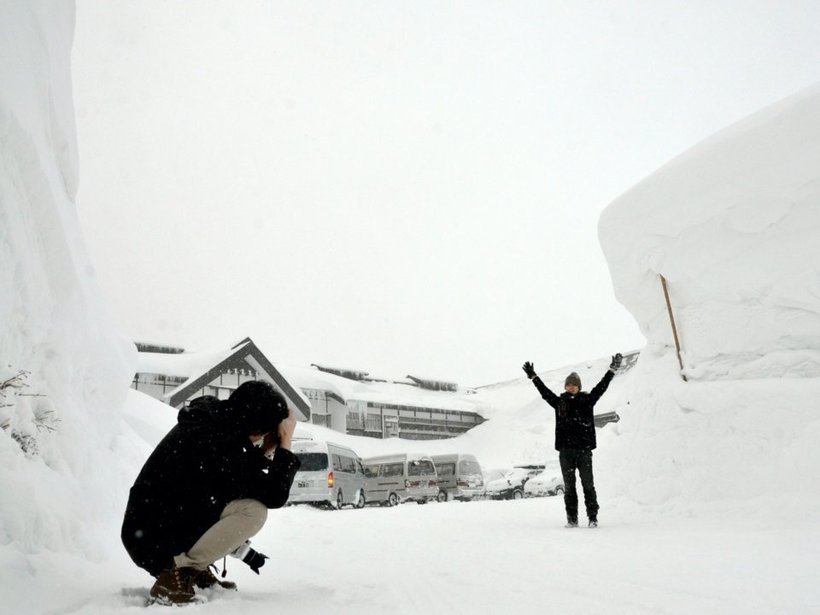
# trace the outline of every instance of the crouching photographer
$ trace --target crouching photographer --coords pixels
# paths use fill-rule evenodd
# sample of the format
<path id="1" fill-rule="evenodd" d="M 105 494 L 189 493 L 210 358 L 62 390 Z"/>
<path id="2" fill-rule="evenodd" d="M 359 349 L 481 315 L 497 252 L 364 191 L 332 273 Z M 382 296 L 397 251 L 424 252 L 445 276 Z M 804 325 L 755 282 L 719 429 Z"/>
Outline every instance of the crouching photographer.
<path id="1" fill-rule="evenodd" d="M 131 489 L 121 533 L 123 543 L 133 561 L 157 579 L 150 591 L 152 597 L 166 604 L 187 603 L 194 598 L 196 588 L 221 587 L 236 590 L 236 583 L 217 579 L 210 569 L 216 562 L 233 553 L 257 573 L 267 557 L 252 549 L 248 540 L 264 527 L 269 509 L 281 508 L 286 502 L 300 461 L 290 450 L 296 422 L 283 397 L 269 382 L 251 381 L 240 385 L 226 401 L 209 396 L 197 398 L 179 412 L 178 422 L 157 446 L 146 462 Z"/>

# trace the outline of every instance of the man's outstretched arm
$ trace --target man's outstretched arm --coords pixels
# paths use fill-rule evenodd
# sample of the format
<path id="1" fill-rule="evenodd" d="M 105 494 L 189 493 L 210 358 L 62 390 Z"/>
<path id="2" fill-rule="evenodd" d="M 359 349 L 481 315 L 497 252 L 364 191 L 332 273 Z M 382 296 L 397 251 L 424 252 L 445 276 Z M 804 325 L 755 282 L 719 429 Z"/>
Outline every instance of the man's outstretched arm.
<path id="1" fill-rule="evenodd" d="M 616 353 L 612 358 L 609 368 L 601 380 L 589 393 L 589 398 L 592 405 L 594 405 L 604 393 L 607 389 L 615 373 L 619 368 L 623 358 L 621 353 Z"/>
<path id="2" fill-rule="evenodd" d="M 527 376 L 533 383 L 539 392 L 542 398 L 553 407 L 556 408 L 559 401 L 559 397 L 547 387 L 535 372 L 533 362 L 525 362 L 522 368 Z"/>

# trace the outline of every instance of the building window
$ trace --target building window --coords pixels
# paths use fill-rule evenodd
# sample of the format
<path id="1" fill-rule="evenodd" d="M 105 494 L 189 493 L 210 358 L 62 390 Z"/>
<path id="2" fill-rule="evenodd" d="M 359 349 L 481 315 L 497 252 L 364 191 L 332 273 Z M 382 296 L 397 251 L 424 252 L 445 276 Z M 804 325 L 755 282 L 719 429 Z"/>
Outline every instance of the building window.
<path id="1" fill-rule="evenodd" d="M 364 430 L 365 424 L 364 417 L 357 413 L 347 413 L 347 428 L 357 430 Z"/>
<path id="2" fill-rule="evenodd" d="M 368 415 L 365 421 L 365 431 L 381 432 L 382 428 L 382 423 L 381 416 L 376 414 Z"/>

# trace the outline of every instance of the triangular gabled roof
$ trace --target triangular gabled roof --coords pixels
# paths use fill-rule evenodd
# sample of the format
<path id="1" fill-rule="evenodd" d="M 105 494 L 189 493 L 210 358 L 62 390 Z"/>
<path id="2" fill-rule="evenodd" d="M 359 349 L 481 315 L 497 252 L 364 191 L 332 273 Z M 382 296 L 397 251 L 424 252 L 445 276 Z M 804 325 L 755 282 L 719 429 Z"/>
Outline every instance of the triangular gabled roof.
<path id="1" fill-rule="evenodd" d="M 191 395 L 211 383 L 220 375 L 232 369 L 249 366 L 255 370 L 261 378 L 269 381 L 285 396 L 289 404 L 297 413 L 297 420 L 310 421 L 311 407 L 306 397 L 297 389 L 293 387 L 265 356 L 251 339 L 247 337 L 227 351 L 212 355 L 211 359 L 191 373 L 181 365 L 181 369 L 188 373 L 174 374 L 187 377 L 187 380 L 164 396 L 166 403 L 179 409 Z M 174 354 L 162 358 L 167 362 L 184 361 L 184 354 Z"/>

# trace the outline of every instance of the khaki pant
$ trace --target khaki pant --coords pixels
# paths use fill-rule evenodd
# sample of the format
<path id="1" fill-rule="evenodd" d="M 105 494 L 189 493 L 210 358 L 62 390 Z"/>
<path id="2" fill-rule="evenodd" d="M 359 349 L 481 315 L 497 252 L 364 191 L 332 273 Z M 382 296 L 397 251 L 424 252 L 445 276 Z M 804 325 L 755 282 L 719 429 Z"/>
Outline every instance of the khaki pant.
<path id="1" fill-rule="evenodd" d="M 174 557 L 176 568 L 189 567 L 200 570 L 204 570 L 211 564 L 229 554 L 262 529 L 267 517 L 267 508 L 259 501 L 252 499 L 239 499 L 231 502 L 226 506 L 220 516 L 220 520 L 205 532 L 189 550 Z"/>

